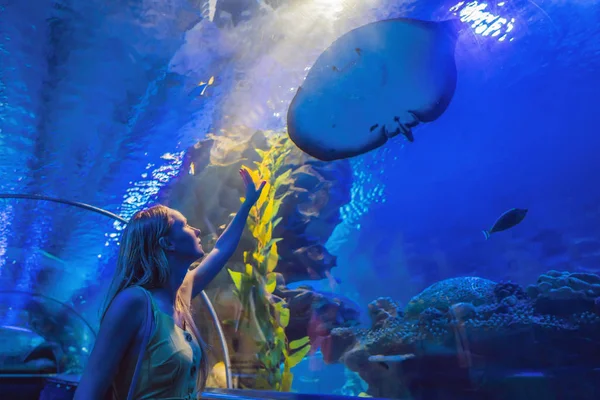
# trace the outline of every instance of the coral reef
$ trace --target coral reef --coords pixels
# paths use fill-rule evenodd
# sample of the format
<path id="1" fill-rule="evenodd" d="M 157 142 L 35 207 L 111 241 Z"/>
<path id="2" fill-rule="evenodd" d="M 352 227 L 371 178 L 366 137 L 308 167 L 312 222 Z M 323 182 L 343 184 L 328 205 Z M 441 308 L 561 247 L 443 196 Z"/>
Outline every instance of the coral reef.
<path id="1" fill-rule="evenodd" d="M 600 350 L 600 321 L 597 304 L 600 277 L 596 275 L 551 271 L 539 277 L 538 282 L 525 290 L 510 281 L 497 283 L 479 278 L 454 278 L 436 283 L 411 300 L 403 314 L 390 298 L 377 299 L 369 305 L 372 324 L 370 329 L 334 328 L 323 344 L 324 359 L 329 363 L 342 362 L 369 384 L 368 394 L 376 397 L 430 399 L 442 394 L 444 399 L 464 398 L 519 399 L 535 379 L 523 379 L 522 371 L 533 371 L 552 385 L 552 391 L 571 399 L 594 399 L 599 387 L 586 387 L 582 378 L 597 369 Z M 578 385 L 578 391 L 572 391 L 572 385 Z"/>
<path id="2" fill-rule="evenodd" d="M 530 297 L 534 299 L 534 306 L 536 311 L 544 314 L 561 315 L 566 315 L 576 312 L 584 312 L 592 309 L 596 301 L 600 296 L 600 278 L 598 275 L 586 273 L 576 273 L 562 272 L 551 270 L 539 277 L 537 283 L 528 287 L 527 292 Z"/>
<path id="3" fill-rule="evenodd" d="M 399 305 L 394 302 L 391 298 L 387 297 L 383 298 L 383 297 L 372 302 L 368 305 L 369 315 L 373 324 L 372 328 L 377 329 L 383 327 L 388 320 L 399 317 L 403 316 L 404 312 L 401 310 Z"/>
<path id="4" fill-rule="evenodd" d="M 469 302 L 475 305 L 485 304 L 491 301 L 494 297 L 494 293 L 495 283 L 486 279 L 475 277 L 463 277 L 459 278 L 453 278 L 435 283 L 416 296 L 411 299 L 406 308 L 406 317 L 417 317 L 425 308 L 431 307 L 436 308 L 442 311 L 447 311 L 452 304 L 463 302 Z"/>

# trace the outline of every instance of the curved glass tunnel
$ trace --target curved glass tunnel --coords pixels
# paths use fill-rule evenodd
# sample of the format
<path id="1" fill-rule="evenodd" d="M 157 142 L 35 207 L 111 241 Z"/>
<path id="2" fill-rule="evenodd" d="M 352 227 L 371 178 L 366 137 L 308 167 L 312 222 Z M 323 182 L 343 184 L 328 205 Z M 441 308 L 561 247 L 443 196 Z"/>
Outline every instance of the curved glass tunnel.
<path id="1" fill-rule="evenodd" d="M 0 2 L 0 202 L 0 398 L 52 398 L 51 387 L 70 394 L 93 346 L 103 299 L 114 270 L 123 225 L 136 211 L 159 202 L 179 210 L 202 232 L 202 242 L 208 251 L 238 208 L 245 191 L 237 171 L 242 164 L 270 183 L 231 261 L 194 303 L 195 318 L 211 348 L 208 398 L 366 397 L 420 400 L 435 399 L 597 399 L 600 343 L 600 237 L 599 134 L 600 2 L 579 0 L 431 1 L 367 0 L 184 0 L 138 1 L 21 0 Z M 412 128 L 413 143 L 406 131 L 415 110 L 393 111 L 403 125 L 385 144 L 349 158 L 326 162 L 308 156 L 288 138 L 299 132 L 304 145 L 313 139 L 288 112 L 299 87 L 310 90 L 309 72 L 323 51 L 342 35 L 367 24 L 401 17 L 440 22 L 453 18 L 460 29 L 454 52 L 456 86 L 441 116 Z M 343 150 L 376 140 L 361 135 L 360 126 L 396 104 L 406 104 L 437 86 L 439 74 L 419 82 L 424 71 L 439 71 L 435 62 L 410 70 L 424 46 L 422 42 L 406 53 L 378 50 L 360 75 L 333 81 L 334 92 L 354 94 L 327 103 L 318 95 L 304 97 L 321 103 L 304 122 L 313 128 L 339 112 L 343 135 L 326 126 L 320 135 Z M 372 53 L 353 45 L 349 57 L 334 66 L 341 75 L 359 63 L 346 62 Z M 353 110 L 350 99 L 371 99 Z"/>

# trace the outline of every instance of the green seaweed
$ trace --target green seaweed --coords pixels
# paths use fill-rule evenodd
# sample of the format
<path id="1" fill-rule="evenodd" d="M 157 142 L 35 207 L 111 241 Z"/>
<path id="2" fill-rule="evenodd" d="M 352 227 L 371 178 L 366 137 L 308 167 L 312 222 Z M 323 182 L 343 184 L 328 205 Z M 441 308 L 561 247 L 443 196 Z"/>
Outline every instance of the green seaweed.
<path id="1" fill-rule="evenodd" d="M 290 314 L 285 301 L 273 301 L 272 294 L 276 287 L 276 269 L 279 258 L 277 244 L 281 239 L 272 237 L 273 229 L 282 221 L 277 216 L 279 208 L 287 193 L 281 193 L 280 187 L 290 181 L 291 169 L 285 165 L 286 158 L 292 150 L 293 144 L 286 136 L 280 135 L 270 138 L 270 150 L 256 150 L 262 160 L 256 163 L 256 169 L 247 168 L 254 182 L 266 181 L 262 194 L 250 213 L 247 223 L 247 228 L 251 233 L 256 245 L 254 251 L 244 253 L 245 269 L 241 272 L 228 270 L 235 287 L 235 293 L 242 305 L 242 312 L 238 326 L 243 329 L 242 334 L 253 335 L 258 349 L 257 353 L 259 368 L 254 383 L 255 389 L 265 389 L 290 392 L 293 379 L 291 369 L 303 359 L 311 348 L 308 336 L 289 343 L 285 331 L 289 322 Z"/>

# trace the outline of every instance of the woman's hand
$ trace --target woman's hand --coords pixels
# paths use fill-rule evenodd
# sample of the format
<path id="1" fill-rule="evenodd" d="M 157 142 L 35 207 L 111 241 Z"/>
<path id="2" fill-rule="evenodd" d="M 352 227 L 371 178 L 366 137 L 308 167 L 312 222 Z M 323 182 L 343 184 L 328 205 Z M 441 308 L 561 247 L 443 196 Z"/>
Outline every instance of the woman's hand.
<path id="1" fill-rule="evenodd" d="M 222 269 L 236 250 L 243 232 L 251 209 L 258 200 L 267 181 L 262 181 L 257 188 L 249 171 L 243 166 L 239 172 L 244 182 L 246 189 L 246 194 L 244 202 L 230 223 L 223 232 L 216 242 L 213 249 L 202 261 L 198 267 L 188 273 L 186 280 L 192 279 L 191 286 L 186 285 L 185 280 L 182 287 L 191 287 L 191 291 L 185 292 L 185 300 L 188 304 L 207 286 Z"/>
<path id="2" fill-rule="evenodd" d="M 257 188 L 248 170 L 243 166 L 239 171 L 239 172 L 244 182 L 246 189 L 245 201 L 249 206 L 253 206 L 259 198 L 266 183 L 266 181 L 262 181 Z"/>

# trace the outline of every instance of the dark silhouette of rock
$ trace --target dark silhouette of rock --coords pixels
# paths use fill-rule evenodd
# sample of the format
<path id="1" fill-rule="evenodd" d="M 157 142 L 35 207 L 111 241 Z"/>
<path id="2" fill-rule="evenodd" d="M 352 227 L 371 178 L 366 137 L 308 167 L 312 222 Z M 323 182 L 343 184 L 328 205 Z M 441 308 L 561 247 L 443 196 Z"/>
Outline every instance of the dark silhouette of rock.
<path id="1" fill-rule="evenodd" d="M 553 270 L 539 276 L 537 284 L 528 286 L 527 292 L 534 301 L 534 306 L 537 312 L 545 314 L 558 315 L 569 315 L 575 313 L 590 312 L 594 312 L 596 298 L 600 296 L 600 277 L 594 274 L 561 272 Z"/>
<path id="2" fill-rule="evenodd" d="M 358 324 L 359 310 L 354 309 L 352 304 L 345 302 L 334 295 L 318 292 L 308 285 L 295 289 L 286 288 L 283 278 L 279 278 L 277 287 L 273 293 L 273 297 L 285 300 L 290 311 L 290 320 L 286 332 L 288 339 L 293 340 L 308 336 L 316 348 L 320 343 L 316 340 L 320 337 L 327 337 L 333 329 L 341 327 L 350 327 Z"/>

